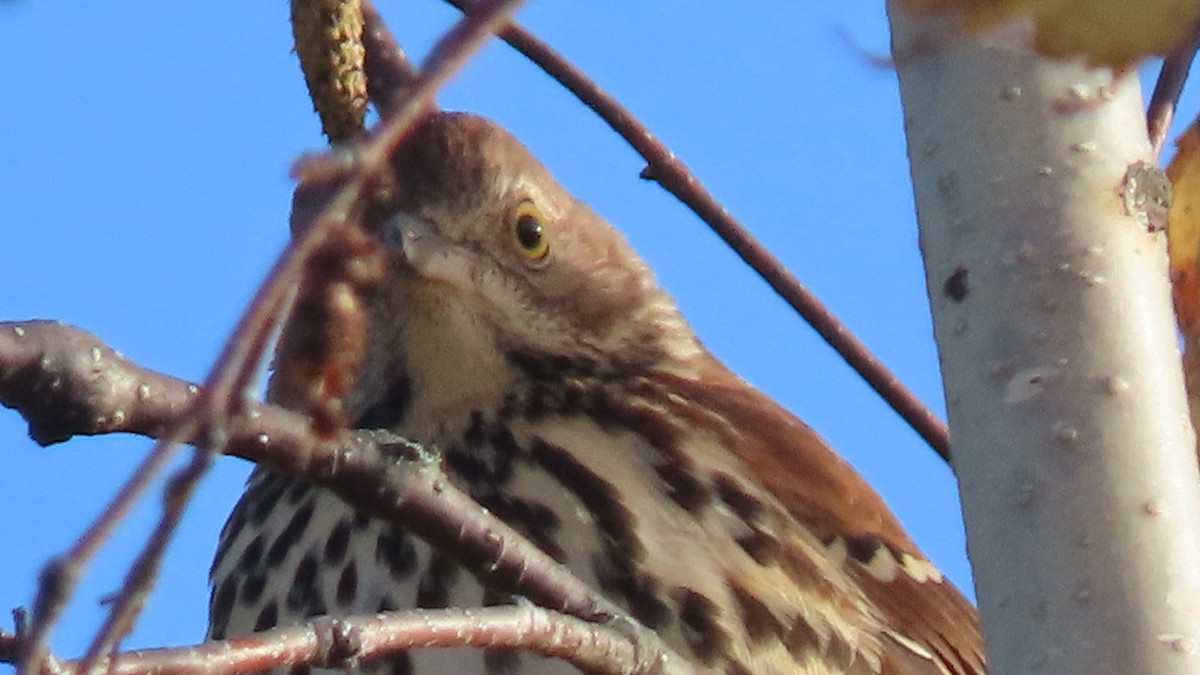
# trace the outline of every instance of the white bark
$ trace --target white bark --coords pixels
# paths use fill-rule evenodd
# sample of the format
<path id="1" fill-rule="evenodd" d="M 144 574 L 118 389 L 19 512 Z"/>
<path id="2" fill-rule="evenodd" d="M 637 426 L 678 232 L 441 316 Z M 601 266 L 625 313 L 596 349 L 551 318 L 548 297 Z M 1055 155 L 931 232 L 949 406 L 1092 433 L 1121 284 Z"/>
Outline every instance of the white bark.
<path id="1" fill-rule="evenodd" d="M 972 560 L 993 673 L 1182 673 L 1200 670 L 1200 484 L 1168 294 L 1164 237 L 1126 213 L 1123 179 L 1132 164 L 1151 161 L 1137 76 L 1037 57 L 1028 50 L 1028 26 L 1010 26 L 985 37 L 967 36 L 951 23 L 907 16 L 891 2 L 893 52 L 899 74 L 921 238 Z"/>

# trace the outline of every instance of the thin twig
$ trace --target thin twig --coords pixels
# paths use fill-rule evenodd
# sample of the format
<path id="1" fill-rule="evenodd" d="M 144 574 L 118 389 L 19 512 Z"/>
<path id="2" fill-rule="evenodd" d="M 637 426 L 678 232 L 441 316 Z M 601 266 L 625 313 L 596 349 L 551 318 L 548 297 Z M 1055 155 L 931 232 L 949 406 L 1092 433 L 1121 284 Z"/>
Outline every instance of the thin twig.
<path id="1" fill-rule="evenodd" d="M 452 485 L 436 463 L 430 464 L 397 437 L 379 432 L 347 431 L 331 441 L 316 436 L 307 417 L 272 405 L 253 403 L 224 427 L 221 452 L 263 464 L 281 473 L 331 488 L 358 510 L 401 524 L 460 558 L 471 569 L 482 573 L 493 567 L 521 593 L 541 604 L 587 619 L 607 619 L 618 611 L 539 549 L 513 545 L 521 536 L 495 516 L 482 512 L 470 498 Z M 61 441 L 78 434 L 127 432 L 153 436 L 164 428 L 164 419 L 190 415 L 179 411 L 177 403 L 194 385 L 135 365 L 88 333 L 57 322 L 0 322 L 0 400 L 0 404 L 17 409 L 32 426 L 55 426 Z M 45 390 L 49 382 L 66 382 L 70 400 L 24 395 L 29 391 Z M 95 366 L 55 356 L 82 346 L 93 352 Z M 92 417 L 120 417 L 121 421 L 98 429 L 85 423 Z M 195 435 L 180 440 L 208 446 L 209 440 L 199 428 Z M 144 395 L 146 382 L 153 382 L 154 395 Z M 68 428 L 73 419 L 81 422 L 77 429 Z M 378 447 L 381 443 L 395 446 L 389 451 Z M 40 367 L 44 363 L 57 364 L 51 369 Z"/>
<path id="2" fill-rule="evenodd" d="M 158 523 L 127 573 L 119 594 L 79 665 L 78 673 L 91 673 L 94 665 L 114 648 L 118 641 L 130 631 L 161 565 L 165 550 L 201 477 L 207 472 L 212 462 L 212 453 L 198 447 L 193 453 L 191 461 L 171 478 L 165 491 L 163 509 Z"/>
<path id="3" fill-rule="evenodd" d="M 763 245 L 707 191 L 684 164 L 619 102 L 552 48 L 514 22 L 498 31 L 498 36 L 558 81 L 595 112 L 649 163 L 641 177 L 654 180 L 696 213 L 808 323 L 946 462 L 951 461 L 948 428 L 903 382 L 887 369 L 859 339 Z M 463 0 L 445 0 L 462 11 L 469 11 L 476 3 Z"/>
<path id="4" fill-rule="evenodd" d="M 179 444 L 201 435 L 208 436 L 221 425 L 221 417 L 244 403 L 242 387 L 265 348 L 266 337 L 278 314 L 278 307 L 285 301 L 289 286 L 287 272 L 304 254 L 287 254 L 293 247 L 289 246 L 245 312 L 224 347 L 203 387 L 180 418 L 157 442 L 147 457 L 76 544 L 63 556 L 47 564 L 39 586 L 26 661 L 22 666 L 23 673 L 38 672 L 45 649 L 45 639 L 74 588 L 79 572 L 148 486 L 151 480 L 173 455 Z M 93 643 L 113 643 L 125 622 L 116 620 L 115 614 L 127 606 L 126 596 L 138 596 L 146 591 L 143 587 L 125 586 Z M 142 560 L 159 539 L 170 534 L 156 530 L 139 554 L 138 560 Z M 312 240 L 317 239 L 318 231 L 299 243 L 312 245 Z M 135 574 L 132 578 L 151 581 Z"/>
<path id="5" fill-rule="evenodd" d="M 167 463 L 179 443 L 203 430 L 208 438 L 217 437 L 227 415 L 244 405 L 243 390 L 265 348 L 266 338 L 275 322 L 305 260 L 316 250 L 337 224 L 346 222 L 367 189 L 370 179 L 385 167 L 388 156 L 420 116 L 437 89 L 451 77 L 523 0 L 496 0 L 465 16 L 439 41 L 410 92 L 408 101 L 354 158 L 355 179 L 350 180 L 299 239 L 288 246 L 231 335 L 199 395 L 175 426 L 158 443 L 97 519 L 67 553 L 45 565 L 35 602 L 34 620 L 21 672 L 39 673 L 46 654 L 46 638 L 75 587 L 79 573 L 148 486 L 152 478 Z M 114 620 L 111 616 L 97 637 L 97 643 L 113 642 L 124 621 Z M 143 594 L 144 588 L 122 588 L 122 596 Z M 155 545 L 156 533 L 143 549 L 143 554 Z M 332 159 L 329 165 L 345 168 L 339 159 Z M 126 605 L 119 600 L 113 612 Z"/>
<path id="6" fill-rule="evenodd" d="M 480 510 L 471 498 L 454 487 L 433 457 L 387 432 L 346 431 L 332 441 L 316 436 L 308 419 L 297 413 L 267 404 L 251 404 L 224 427 L 223 451 L 268 466 L 275 471 L 330 488 L 355 509 L 401 525 L 457 559 L 476 574 L 547 607 L 560 610 L 586 620 L 618 623 L 646 654 L 673 654 L 657 636 L 626 617 L 613 605 L 498 518 Z M 56 428 L 58 441 L 79 434 L 126 432 L 150 435 L 174 426 L 164 421 L 182 415 L 180 401 L 187 399 L 194 385 L 138 366 L 103 344 L 95 336 L 54 321 L 0 322 L 0 404 L 16 408 L 33 427 Z M 57 398 L 28 394 L 48 390 L 53 382 L 61 393 Z M 62 356 L 81 351 L 91 354 L 87 360 Z M 210 444 L 200 435 L 183 440 L 201 445 Z M 100 428 L 90 422 L 98 418 L 111 420 Z"/>
<path id="7" fill-rule="evenodd" d="M 465 646 L 523 650 L 566 661 L 583 672 L 610 675 L 640 674 L 689 675 L 694 671 L 681 658 L 648 653 L 614 627 L 590 623 L 542 608 L 509 606 L 469 610 L 460 609 L 418 610 L 342 618 L 320 617 L 305 625 L 270 630 L 228 641 L 209 642 L 189 647 L 138 650 L 112 655 L 100 664 L 107 675 L 136 675 L 169 672 L 173 675 L 232 675 L 278 667 L 309 666 L 315 668 L 345 669 L 371 659 L 397 655 L 417 649 Z M 0 662 L 10 661 L 20 648 L 20 637 L 0 632 Z M 67 661 L 58 664 L 58 671 L 45 670 L 38 675 L 57 675 L 64 670 L 77 672 L 81 662 Z"/>
<path id="8" fill-rule="evenodd" d="M 1190 68 L 1200 44 L 1200 22 L 1197 22 L 1187 39 L 1179 44 L 1166 55 L 1152 94 L 1147 113 L 1148 134 L 1152 145 L 1153 157 L 1159 158 L 1167 137 L 1180 96 L 1187 79 Z"/>
<path id="9" fill-rule="evenodd" d="M 80 572 L 117 525 L 125 517 L 140 494 L 146 490 L 151 480 L 170 458 L 179 440 L 193 435 L 198 426 L 194 415 L 186 415 L 155 445 L 151 452 L 100 515 L 66 553 L 48 562 L 42 570 L 34 603 L 33 621 L 29 631 L 28 648 L 23 654 L 25 660 L 20 665 L 20 673 L 40 673 L 46 654 L 46 636 L 59 617 L 77 583 Z"/>
<path id="10" fill-rule="evenodd" d="M 364 65 L 367 78 L 367 87 L 369 98 L 383 117 L 392 113 L 420 72 L 413 66 L 370 0 L 363 0 L 362 7 L 364 25 L 363 40 L 366 51 Z"/>

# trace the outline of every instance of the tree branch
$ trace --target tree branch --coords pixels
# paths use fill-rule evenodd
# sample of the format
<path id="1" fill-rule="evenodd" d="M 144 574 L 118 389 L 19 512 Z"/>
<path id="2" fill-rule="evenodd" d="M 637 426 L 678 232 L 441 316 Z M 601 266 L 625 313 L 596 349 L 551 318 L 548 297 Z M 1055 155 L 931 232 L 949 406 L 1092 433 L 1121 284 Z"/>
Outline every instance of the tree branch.
<path id="1" fill-rule="evenodd" d="M 232 675 L 279 667 L 305 666 L 335 669 L 351 668 L 363 661 L 427 648 L 466 647 L 527 651 L 568 662 L 585 673 L 601 675 L 689 675 L 692 671 L 679 659 L 660 660 L 655 653 L 642 651 L 637 643 L 612 626 L 587 622 L 539 607 L 511 606 L 476 609 L 418 610 L 342 618 L 320 617 L 304 625 L 270 630 L 223 641 L 215 641 L 187 647 L 138 650 L 113 654 L 97 663 L 106 675 L 142 675 L 149 673 L 180 675 Z M 0 662 L 14 663 L 23 648 L 21 636 L 0 632 Z M 60 675 L 77 671 L 82 661 L 47 661 L 39 675 Z"/>
<path id="2" fill-rule="evenodd" d="M 681 660 L 652 633 L 639 625 L 496 517 L 478 508 L 476 503 L 450 483 L 434 454 L 384 431 L 347 431 L 331 440 L 318 437 L 305 416 L 267 404 L 249 404 L 222 428 L 224 453 L 262 463 L 279 472 L 329 488 L 355 508 L 407 528 L 449 554 L 490 585 L 531 598 L 535 603 L 593 622 L 613 622 L 626 628 L 639 653 L 674 664 Z M 87 332 L 53 321 L 25 322 L 0 322 L 0 404 L 18 410 L 33 429 L 54 429 L 53 442 L 65 441 L 74 435 L 125 432 L 155 437 L 186 412 L 186 401 L 195 397 L 197 386 L 136 365 Z M 202 445 L 212 443 L 201 426 L 181 441 Z"/>
<path id="3" fill-rule="evenodd" d="M 1151 144 L 1153 157 L 1159 158 L 1167 137 L 1178 101 L 1200 44 L 1200 23 L 1196 23 L 1187 38 L 1170 51 L 1165 57 L 1147 109 L 1147 129 Z"/>
<path id="4" fill-rule="evenodd" d="M 602 119 L 648 162 L 641 177 L 655 181 L 694 212 L 833 348 L 944 461 L 949 462 L 951 449 L 946 425 L 840 321 L 826 305 L 809 290 L 711 194 L 680 159 L 614 97 L 547 44 L 513 22 L 498 30 L 498 36 L 560 83 Z M 445 0 L 465 13 L 478 5 L 478 0 Z"/>

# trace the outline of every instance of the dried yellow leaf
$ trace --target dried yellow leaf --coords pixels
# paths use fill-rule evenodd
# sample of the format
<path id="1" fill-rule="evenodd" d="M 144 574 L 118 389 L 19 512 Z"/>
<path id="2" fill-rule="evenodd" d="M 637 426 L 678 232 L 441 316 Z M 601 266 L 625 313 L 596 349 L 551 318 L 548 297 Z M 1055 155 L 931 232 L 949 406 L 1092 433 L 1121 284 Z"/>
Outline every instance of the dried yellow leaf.
<path id="1" fill-rule="evenodd" d="M 985 31 L 999 24 L 1021 16 L 1031 17 L 1036 27 L 1035 47 L 1040 54 L 1059 57 L 1083 56 L 1092 64 L 1124 69 L 1146 56 L 1165 53 L 1186 37 L 1200 15 L 1200 0 L 902 0 L 902 4 L 910 11 L 922 13 L 964 12 L 966 29 L 976 33 Z"/>

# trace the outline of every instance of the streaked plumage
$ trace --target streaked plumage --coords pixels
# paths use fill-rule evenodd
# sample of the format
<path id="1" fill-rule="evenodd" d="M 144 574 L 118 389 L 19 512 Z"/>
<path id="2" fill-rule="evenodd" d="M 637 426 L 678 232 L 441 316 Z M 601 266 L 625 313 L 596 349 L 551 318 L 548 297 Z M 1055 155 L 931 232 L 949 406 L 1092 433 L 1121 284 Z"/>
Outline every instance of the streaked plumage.
<path id="1" fill-rule="evenodd" d="M 448 470 L 475 498 L 659 632 L 680 652 L 713 673 L 983 673 L 982 642 L 974 609 L 917 549 L 876 493 L 807 426 L 721 365 L 704 349 L 645 265 L 612 227 L 565 191 L 518 142 L 493 123 L 466 114 L 437 114 L 419 128 L 394 159 L 395 181 L 384 206 L 390 274 L 370 303 L 372 323 L 368 362 L 347 405 L 364 427 L 386 427 L 443 451 Z M 383 523 L 360 517 L 323 491 L 259 470 L 227 525 L 213 570 L 212 634 L 219 637 L 301 620 L 315 613 L 366 613 L 384 608 L 492 604 L 508 600 L 481 589 L 450 561 Z M 570 672 L 564 665 L 520 655 L 421 653 L 380 666 L 395 672 L 535 672 Z M 272 397 L 287 405 L 289 394 L 276 388 Z"/>

